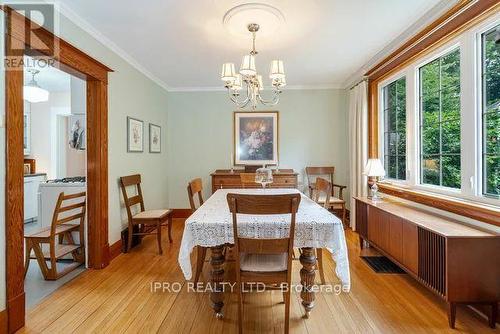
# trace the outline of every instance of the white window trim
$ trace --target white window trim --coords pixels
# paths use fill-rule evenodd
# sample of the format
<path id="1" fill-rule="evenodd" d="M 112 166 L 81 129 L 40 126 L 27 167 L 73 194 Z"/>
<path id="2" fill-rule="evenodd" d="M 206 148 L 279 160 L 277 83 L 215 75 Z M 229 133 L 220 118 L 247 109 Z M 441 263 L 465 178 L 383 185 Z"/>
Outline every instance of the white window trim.
<path id="1" fill-rule="evenodd" d="M 404 68 L 388 77 L 378 84 L 378 103 L 379 117 L 378 121 L 379 129 L 379 157 L 383 163 L 385 158 L 384 135 L 383 88 L 389 84 L 401 78 L 406 76 L 406 100 L 407 134 L 406 139 L 407 159 L 406 163 L 407 171 L 407 180 L 399 180 L 387 178 L 383 181 L 397 186 L 400 185 L 411 189 L 449 196 L 470 201 L 500 206 L 500 200 L 482 195 L 483 182 L 482 177 L 482 86 L 481 35 L 500 23 L 500 12 L 454 38 L 424 57 L 409 64 Z M 433 60 L 451 51 L 458 47 L 460 48 L 461 122 L 461 189 L 456 189 L 438 186 L 420 184 L 420 147 L 419 68 Z"/>
<path id="2" fill-rule="evenodd" d="M 385 119 L 384 92 L 384 88 L 388 85 L 406 76 L 406 74 L 404 71 L 400 71 L 384 80 L 379 83 L 377 88 L 379 97 L 378 102 L 379 117 L 378 122 L 378 128 L 383 130 L 378 132 L 379 152 L 380 152 L 379 156 L 383 166 L 385 166 L 385 145 L 384 130 Z M 406 140 L 406 180 L 402 180 L 386 177 L 386 180 L 390 181 L 394 184 L 409 185 L 408 174 L 408 152 L 408 137 Z M 406 103 L 406 108 L 408 108 L 408 86 L 407 81 L 405 86 L 407 96 Z M 408 127 L 408 113 L 406 109 L 406 115 L 407 129 Z M 406 82 L 408 79 L 406 77 Z"/>

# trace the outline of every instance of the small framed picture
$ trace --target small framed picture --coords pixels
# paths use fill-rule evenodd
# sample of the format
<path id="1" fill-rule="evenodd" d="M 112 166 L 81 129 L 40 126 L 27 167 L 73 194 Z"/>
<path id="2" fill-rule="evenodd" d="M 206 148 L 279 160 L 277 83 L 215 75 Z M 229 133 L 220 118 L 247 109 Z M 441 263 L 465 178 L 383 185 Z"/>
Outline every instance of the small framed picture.
<path id="1" fill-rule="evenodd" d="M 150 153 L 161 153 L 161 127 L 157 125 L 149 123 L 149 149 Z"/>
<path id="2" fill-rule="evenodd" d="M 127 152 L 144 152 L 144 126 L 143 121 L 129 117 L 127 117 Z"/>

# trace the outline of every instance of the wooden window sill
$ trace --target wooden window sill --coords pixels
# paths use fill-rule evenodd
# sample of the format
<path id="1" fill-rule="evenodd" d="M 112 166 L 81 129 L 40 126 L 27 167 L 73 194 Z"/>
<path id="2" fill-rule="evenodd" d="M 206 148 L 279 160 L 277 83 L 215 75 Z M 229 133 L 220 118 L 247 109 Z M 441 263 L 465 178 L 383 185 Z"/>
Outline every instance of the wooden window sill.
<path id="1" fill-rule="evenodd" d="M 389 195 L 394 196 L 425 205 L 464 216 L 497 226 L 500 226 L 500 207 L 454 198 L 448 196 L 432 194 L 427 192 L 419 191 L 389 184 L 378 183 L 379 190 L 384 193 Z"/>

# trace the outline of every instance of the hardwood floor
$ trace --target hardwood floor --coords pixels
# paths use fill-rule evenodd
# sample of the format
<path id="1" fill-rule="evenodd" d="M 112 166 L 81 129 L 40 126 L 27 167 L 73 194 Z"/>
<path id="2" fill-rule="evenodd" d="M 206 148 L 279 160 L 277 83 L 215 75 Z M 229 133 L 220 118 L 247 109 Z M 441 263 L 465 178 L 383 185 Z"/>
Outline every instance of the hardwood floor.
<path id="1" fill-rule="evenodd" d="M 207 293 L 193 293 L 188 291 L 177 261 L 178 250 L 182 233 L 182 221 L 176 220 L 173 227 L 174 244 L 165 247 L 163 256 L 157 255 L 156 238 L 152 236 L 145 238 L 142 245 L 130 253 L 119 255 L 105 270 L 88 270 L 53 293 L 27 313 L 26 326 L 18 333 L 93 333 L 237 333 L 237 318 L 236 294 L 226 293 L 223 320 L 215 320 Z M 492 333 L 496 331 L 488 328 L 486 320 L 461 307 L 458 311 L 456 330 L 449 330 L 445 303 L 423 288 L 406 274 L 400 275 L 375 274 L 359 257 L 359 247 L 357 235 L 349 230 L 347 234 L 351 269 L 352 292 L 339 295 L 325 293 L 316 295 L 316 305 L 309 319 L 302 319 L 303 311 L 298 293 L 292 293 L 290 328 L 292 333 L 469 333 Z M 244 333 L 279 333 L 283 331 L 284 308 L 280 291 L 246 294 L 244 304 Z M 180 282 L 182 286 L 181 292 L 151 292 L 151 282 Z M 333 271 L 335 266 L 330 256 L 325 256 L 324 261 L 327 282 L 339 283 Z M 299 264 L 297 260 L 293 282 L 299 282 Z M 208 276 L 209 265 L 205 265 L 202 281 Z M 231 277 L 232 271 L 229 263 L 225 274 Z M 163 245 L 167 245 L 165 232 Z"/>

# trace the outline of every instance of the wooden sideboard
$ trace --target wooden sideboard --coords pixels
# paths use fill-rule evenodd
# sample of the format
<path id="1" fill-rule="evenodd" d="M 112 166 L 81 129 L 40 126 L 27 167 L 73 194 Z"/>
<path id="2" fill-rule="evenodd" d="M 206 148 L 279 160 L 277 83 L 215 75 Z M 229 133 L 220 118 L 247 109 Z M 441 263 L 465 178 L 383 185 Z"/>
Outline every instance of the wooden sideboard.
<path id="1" fill-rule="evenodd" d="M 399 200 L 385 198 L 378 202 L 373 202 L 367 198 L 356 198 L 356 229 L 359 234 L 361 248 L 364 240 L 398 265 L 426 287 L 448 302 L 448 318 L 450 327 L 454 328 L 457 304 L 487 304 L 491 306 L 489 325 L 494 329 L 498 311 L 498 303 L 500 299 L 500 235 L 462 224 L 452 219 L 415 208 Z"/>
<path id="2" fill-rule="evenodd" d="M 212 193 L 219 189 L 233 188 L 242 188 L 240 177 L 240 173 L 244 172 L 244 170 L 239 170 L 239 169 L 232 172 L 229 170 L 217 170 L 211 174 L 212 188 Z M 298 182 L 298 174 L 291 169 L 280 169 L 279 172 L 273 171 L 273 183 L 268 186 L 274 188 L 297 188 Z M 250 187 L 261 188 L 261 185 L 256 183 L 255 186 Z"/>

